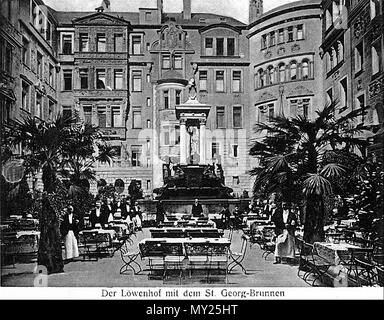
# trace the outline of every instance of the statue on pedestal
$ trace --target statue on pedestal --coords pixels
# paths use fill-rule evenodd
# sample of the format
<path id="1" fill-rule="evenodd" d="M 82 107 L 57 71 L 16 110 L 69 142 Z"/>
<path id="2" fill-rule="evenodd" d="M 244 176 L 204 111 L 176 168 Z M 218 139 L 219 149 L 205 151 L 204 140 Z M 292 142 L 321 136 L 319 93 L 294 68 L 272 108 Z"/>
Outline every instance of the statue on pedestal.
<path id="1" fill-rule="evenodd" d="M 197 98 L 197 91 L 196 82 L 194 78 L 191 78 L 187 86 L 189 90 L 189 99 L 192 100 L 196 100 Z"/>

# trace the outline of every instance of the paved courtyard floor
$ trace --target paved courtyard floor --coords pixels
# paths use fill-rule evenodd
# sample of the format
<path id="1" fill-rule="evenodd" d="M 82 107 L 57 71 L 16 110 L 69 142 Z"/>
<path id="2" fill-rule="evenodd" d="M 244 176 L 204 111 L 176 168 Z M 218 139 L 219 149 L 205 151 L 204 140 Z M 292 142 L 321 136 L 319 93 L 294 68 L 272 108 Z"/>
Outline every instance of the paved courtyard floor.
<path id="1" fill-rule="evenodd" d="M 119 274 L 119 270 L 122 265 L 120 254 L 117 250 L 113 257 L 107 257 L 94 261 L 75 261 L 65 265 L 65 272 L 60 274 L 53 274 L 48 276 L 48 287 L 155 287 L 164 286 L 163 280 L 148 280 L 148 272 L 145 271 L 138 275 L 134 275 L 131 273 L 124 275 Z M 277 265 L 273 264 L 274 258 L 272 254 L 265 260 L 262 256 L 262 251 L 257 245 L 253 245 L 251 249 L 248 244 L 246 255 L 243 264 L 247 271 L 245 275 L 238 266 L 228 276 L 228 284 L 219 283 L 215 284 L 209 284 L 209 286 L 262 287 L 307 287 L 310 285 L 301 278 L 297 276 L 297 265 L 281 264 Z M 11 266 L 3 266 L 1 272 L 1 286 L 14 287 L 29 287 L 33 286 L 35 276 L 33 271 L 37 265 L 33 263 L 28 264 L 16 264 L 15 267 Z M 232 251 L 240 252 L 241 238 L 242 231 L 234 231 L 231 247 Z M 137 249 L 138 242 L 144 238 L 149 238 L 150 234 L 148 229 L 144 229 L 142 232 L 138 232 L 134 242 L 132 250 Z M 195 281 L 190 281 L 181 283 L 183 287 L 194 287 L 198 286 L 207 287 L 206 283 Z M 168 286 L 174 286 L 178 283 L 171 282 Z M 145 261 L 140 262 L 144 268 Z"/>

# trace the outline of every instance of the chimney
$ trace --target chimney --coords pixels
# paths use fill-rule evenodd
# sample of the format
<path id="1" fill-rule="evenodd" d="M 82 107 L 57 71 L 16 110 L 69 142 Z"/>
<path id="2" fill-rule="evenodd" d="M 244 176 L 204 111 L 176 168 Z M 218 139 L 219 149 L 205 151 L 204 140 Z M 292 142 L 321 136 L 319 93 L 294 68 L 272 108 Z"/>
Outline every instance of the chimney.
<path id="1" fill-rule="evenodd" d="M 190 20 L 191 18 L 191 0 L 183 0 L 183 19 L 186 20 Z"/>
<path id="2" fill-rule="evenodd" d="M 163 0 L 157 0 L 157 5 L 158 19 L 158 23 L 160 24 L 162 23 L 163 11 Z"/>

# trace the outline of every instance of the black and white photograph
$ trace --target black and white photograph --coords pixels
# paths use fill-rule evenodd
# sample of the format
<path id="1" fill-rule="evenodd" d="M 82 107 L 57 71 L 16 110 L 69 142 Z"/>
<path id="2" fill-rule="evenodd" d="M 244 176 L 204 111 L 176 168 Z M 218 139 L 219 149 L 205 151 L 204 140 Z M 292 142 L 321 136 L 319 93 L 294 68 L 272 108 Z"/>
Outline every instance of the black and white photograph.
<path id="1" fill-rule="evenodd" d="M 187 310 L 193 314 L 237 314 L 233 300 L 336 299 L 384 299 L 384 25 L 382 0 L 62 0 L 0 0 L 0 106 L 1 142 L 0 199 L 1 267 L 0 298 L 46 299 L 155 300 L 222 300 L 220 306 L 196 305 Z M 169 315 L 176 318 L 187 311 L 148 304 L 147 315 Z"/>

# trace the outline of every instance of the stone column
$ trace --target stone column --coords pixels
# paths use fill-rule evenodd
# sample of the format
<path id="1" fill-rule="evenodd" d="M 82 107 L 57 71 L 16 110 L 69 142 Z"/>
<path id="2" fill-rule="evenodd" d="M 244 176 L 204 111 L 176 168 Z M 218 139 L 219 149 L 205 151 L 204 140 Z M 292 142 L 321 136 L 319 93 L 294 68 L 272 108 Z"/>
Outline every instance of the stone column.
<path id="1" fill-rule="evenodd" d="M 201 119 L 200 122 L 200 140 L 199 144 L 200 150 L 200 164 L 205 165 L 206 163 L 206 119 Z"/>
<path id="2" fill-rule="evenodd" d="M 187 164 L 187 137 L 186 124 L 186 120 L 184 119 L 180 119 L 180 164 L 184 165 Z"/>

